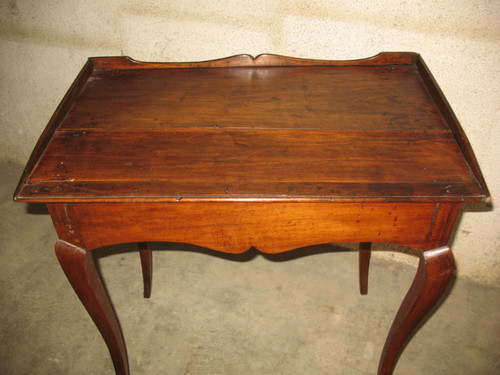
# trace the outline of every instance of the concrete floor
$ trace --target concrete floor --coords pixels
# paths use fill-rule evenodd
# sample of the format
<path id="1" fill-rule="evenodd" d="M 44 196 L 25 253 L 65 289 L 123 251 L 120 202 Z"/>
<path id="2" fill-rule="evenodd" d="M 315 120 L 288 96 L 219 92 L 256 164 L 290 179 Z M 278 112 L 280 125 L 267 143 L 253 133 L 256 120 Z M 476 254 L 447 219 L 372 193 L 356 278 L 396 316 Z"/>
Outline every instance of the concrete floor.
<path id="1" fill-rule="evenodd" d="M 381 349 L 393 318 L 413 278 L 416 268 L 376 258 L 372 259 L 368 296 L 358 295 L 357 253 L 349 250 L 353 245 L 318 246 L 269 258 L 253 251 L 241 256 L 225 256 L 182 244 L 153 244 L 154 268 L 153 292 L 150 300 L 142 299 L 142 280 L 138 253 L 129 245 L 101 249 L 97 257 L 126 338 L 132 374 L 215 375 L 376 374 Z M 12 194 L 21 172 L 21 166 L 0 162 L 0 205 L 2 212 L 0 222 L 0 374 L 113 374 L 112 364 L 102 339 L 62 272 L 53 251 L 56 235 L 49 216 L 42 207 L 12 202 Z M 500 374 L 500 289 L 483 286 L 459 279 L 455 283 L 447 299 L 410 342 L 397 364 L 395 375 L 431 374 Z"/>

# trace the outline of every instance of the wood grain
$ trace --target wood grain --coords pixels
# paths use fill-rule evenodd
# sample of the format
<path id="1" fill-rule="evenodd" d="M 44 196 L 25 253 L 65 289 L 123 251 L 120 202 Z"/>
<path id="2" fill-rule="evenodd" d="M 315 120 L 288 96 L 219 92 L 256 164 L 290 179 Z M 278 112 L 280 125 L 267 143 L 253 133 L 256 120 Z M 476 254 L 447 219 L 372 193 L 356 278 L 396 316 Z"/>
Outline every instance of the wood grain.
<path id="1" fill-rule="evenodd" d="M 464 131 L 447 100 L 426 64 L 423 59 L 420 57 L 415 61 L 422 79 L 429 91 L 443 117 L 446 121 L 459 146 L 481 187 L 485 196 L 484 202 L 491 204 L 491 197 L 477 160 L 475 156 L 469 141 Z"/>
<path id="2" fill-rule="evenodd" d="M 115 201 L 152 201 L 177 199 L 210 200 L 298 200 L 311 199 L 358 202 L 399 201 L 446 202 L 466 202 L 489 201 L 489 193 L 465 135 L 423 62 L 417 54 L 385 53 L 374 57 L 349 62 L 305 60 L 272 55 L 251 56 L 241 55 L 209 62 L 191 63 L 140 63 L 124 57 L 91 59 L 68 95 L 38 145 L 15 194 L 15 200 L 36 202 Z"/>
<path id="3" fill-rule="evenodd" d="M 441 197 L 463 195 L 468 191 L 472 192 L 477 183 L 450 134 L 445 132 L 393 132 L 367 131 L 360 134 L 349 131 L 338 132 L 297 130 L 212 130 L 190 129 L 141 132 L 119 131 L 109 132 L 91 131 L 79 133 L 63 132 L 56 135 L 31 177 L 32 183 L 61 181 L 66 186 L 87 182 L 114 184 L 121 182 L 135 182 L 137 189 L 143 188 L 143 182 L 148 183 L 148 194 L 154 197 L 217 196 L 223 198 L 231 191 L 232 196 L 274 197 L 285 194 L 291 198 L 297 195 L 339 197 L 341 184 L 364 184 L 372 189 L 364 192 L 366 199 L 391 195 L 378 190 L 379 184 L 392 184 L 393 194 L 403 200 L 405 196 L 429 196 L 432 191 L 426 190 L 429 185 L 440 184 Z M 77 195 L 100 197 L 89 190 L 81 189 Z M 287 192 L 271 190 L 277 184 L 285 185 Z M 50 197 L 58 199 L 58 191 L 50 190 Z M 179 190 L 183 183 L 190 190 Z M 262 191 L 264 184 L 268 190 Z"/>
<path id="4" fill-rule="evenodd" d="M 100 276 L 96 268 L 92 253 L 72 244 L 58 240 L 55 247 L 55 251 L 60 264 L 73 288 L 90 315 L 100 332 L 108 348 L 113 361 L 116 375 L 129 375 L 129 368 L 125 343 L 119 322 L 108 295 L 104 287 Z"/>
<path id="5" fill-rule="evenodd" d="M 352 60 L 324 60 L 297 58 L 272 54 L 261 54 L 255 57 L 247 54 L 236 55 L 225 58 L 198 62 L 149 62 L 137 61 L 127 56 L 105 57 L 95 57 L 89 59 L 97 70 L 138 69 L 151 69 L 207 67 L 225 67 L 272 66 L 328 66 L 361 65 L 365 66 L 395 64 L 414 64 L 419 55 L 417 53 L 405 52 L 383 52 L 371 57 Z"/>
<path id="6" fill-rule="evenodd" d="M 208 69 L 206 68 L 117 71 L 94 72 L 78 101 L 61 125 L 62 129 L 82 129 L 96 128 L 113 129 L 132 128 L 137 129 L 190 127 L 303 128 L 405 130 L 446 129 L 446 125 L 424 85 L 414 65 L 394 66 L 284 67 Z"/>
<path id="7" fill-rule="evenodd" d="M 311 245 L 338 242 L 392 242 L 420 249 L 431 249 L 438 246 L 443 240 L 442 233 L 434 229 L 455 218 L 446 204 L 418 203 L 371 204 L 365 203 L 346 203 L 220 202 L 180 202 L 173 203 L 108 203 L 50 204 L 49 209 L 60 238 L 90 250 L 98 247 L 127 242 L 184 242 L 228 253 L 243 253 L 253 246 L 265 253 L 277 253 Z"/>
<path id="8" fill-rule="evenodd" d="M 455 269 L 455 263 L 453 255 L 449 247 L 441 247 L 433 250 L 421 253 L 419 265 L 415 278 L 396 316 L 389 333 L 382 353 L 379 365 L 378 375 L 391 375 L 401 352 L 414 331 L 436 303 L 439 301 L 453 277 Z"/>

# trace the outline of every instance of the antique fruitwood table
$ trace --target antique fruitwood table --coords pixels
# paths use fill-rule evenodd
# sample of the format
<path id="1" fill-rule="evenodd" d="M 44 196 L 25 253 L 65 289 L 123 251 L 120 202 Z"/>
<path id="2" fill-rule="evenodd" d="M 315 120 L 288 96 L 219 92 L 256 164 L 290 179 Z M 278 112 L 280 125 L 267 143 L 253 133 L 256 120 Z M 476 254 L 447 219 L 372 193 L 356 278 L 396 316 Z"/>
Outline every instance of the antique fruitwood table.
<path id="1" fill-rule="evenodd" d="M 419 250 L 420 262 L 414 281 L 395 318 L 382 351 L 378 374 L 392 374 L 398 357 L 414 329 L 439 299 L 452 277 L 455 265 L 448 242 L 462 202 L 490 202 L 490 195 L 467 138 L 450 107 L 421 57 L 414 53 L 382 53 L 372 58 L 349 61 L 306 60 L 274 55 L 241 55 L 219 60 L 191 63 L 143 63 L 124 57 L 91 58 L 83 68 L 49 122 L 29 160 L 14 197 L 16 201 L 46 203 L 58 234 L 56 253 L 63 270 L 105 340 L 117 374 L 129 374 L 125 343 L 116 315 L 95 266 L 92 250 L 108 245 L 133 242 L 139 243 L 146 298 L 150 296 L 152 259 L 148 241 L 185 242 L 229 253 L 242 253 L 253 246 L 265 253 L 278 253 L 309 245 L 337 242 L 359 242 L 360 290 L 365 295 L 372 242 L 391 242 Z"/>

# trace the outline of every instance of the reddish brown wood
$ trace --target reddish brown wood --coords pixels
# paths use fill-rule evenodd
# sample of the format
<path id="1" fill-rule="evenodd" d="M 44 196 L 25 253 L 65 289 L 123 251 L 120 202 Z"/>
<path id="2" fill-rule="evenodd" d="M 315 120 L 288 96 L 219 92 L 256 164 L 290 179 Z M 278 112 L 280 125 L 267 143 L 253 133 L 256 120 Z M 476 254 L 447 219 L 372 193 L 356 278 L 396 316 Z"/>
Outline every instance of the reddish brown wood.
<path id="1" fill-rule="evenodd" d="M 308 60 L 274 55 L 241 55 L 219 60 L 189 63 L 144 63 L 125 57 L 91 58 L 61 103 L 39 141 L 20 180 L 14 200 L 47 203 L 59 238 L 55 249 L 64 271 L 100 330 L 111 353 L 118 374 L 128 373 L 125 347 L 118 322 L 88 251 L 104 246 L 126 242 L 139 242 L 145 297 L 151 295 L 152 255 L 146 242 L 159 241 L 185 242 L 229 253 L 241 253 L 253 246 L 266 253 L 277 253 L 309 245 L 336 242 L 360 242 L 360 293 L 366 294 L 371 242 L 392 242 L 424 251 L 415 281 L 396 318 L 381 359 L 380 374 L 390 374 L 411 332 L 445 289 L 453 269 L 453 258 L 447 246 L 461 202 L 489 202 L 491 198 L 467 138 L 443 95 L 421 57 L 414 53 L 383 53 L 371 58 L 351 61 Z"/>
<path id="2" fill-rule="evenodd" d="M 14 200 L 18 200 L 18 198 L 21 194 L 21 189 L 26 183 L 37 163 L 51 139 L 54 133 L 64 118 L 79 95 L 92 73 L 92 65 L 89 60 L 83 67 L 70 88 L 67 92 L 55 111 L 46 127 L 40 137 L 29 159 L 14 195 Z"/>
<path id="3" fill-rule="evenodd" d="M 27 202 L 33 200 L 46 203 L 61 203 L 90 202 L 97 200 L 101 202 L 134 202 L 176 202 L 180 200 L 194 202 L 240 201 L 279 202 L 333 202 L 360 203 L 367 202 L 374 203 L 401 202 L 402 198 L 406 202 L 433 203 L 431 202 L 456 203 L 462 201 L 466 195 L 469 202 L 482 202 L 484 195 L 474 195 L 474 191 L 468 190 L 467 184 L 456 182 L 452 185 L 445 182 L 434 182 L 426 184 L 418 184 L 416 192 L 414 183 L 386 183 L 350 182 L 344 183 L 318 182 L 313 185 L 307 182 L 267 182 L 263 181 L 248 183 L 243 181 L 198 183 L 171 181 L 117 181 L 112 184 L 106 181 L 85 181 L 68 183 L 64 182 L 44 182 L 34 182 L 24 187 L 22 194 L 17 196 L 17 200 Z M 270 190 L 276 195 L 269 195 Z M 87 191 L 88 197 L 82 194 Z M 214 194 L 206 194 L 210 190 Z M 413 192 L 421 194 L 410 195 Z"/>
<path id="4" fill-rule="evenodd" d="M 381 357 L 378 374 L 381 375 L 391 375 L 401 352 L 417 326 L 441 297 L 448 286 L 455 270 L 455 264 L 453 255 L 451 251 L 448 247 L 442 247 L 434 250 L 426 251 L 421 253 L 419 266 L 414 281 L 397 314 L 387 338 Z"/>
<path id="5" fill-rule="evenodd" d="M 88 249 L 92 249 L 120 243 L 165 241 L 189 243 L 228 253 L 243 253 L 253 246 L 265 253 L 278 253 L 309 245 L 337 242 L 392 242 L 420 249 L 431 249 L 439 246 L 442 240 L 440 234 L 430 233 L 436 224 L 433 220 L 436 205 L 432 203 L 396 203 L 392 204 L 376 203 L 323 203 L 307 202 L 297 203 L 275 202 L 185 202 L 181 200 L 174 203 L 100 203 L 50 204 L 49 209 L 54 220 L 60 238 L 73 243 L 77 241 Z M 449 219 L 443 215 L 439 220 Z"/>
<path id="6" fill-rule="evenodd" d="M 369 181 L 382 181 L 388 183 L 404 182 L 408 184 L 431 183 L 438 178 L 451 185 L 455 183 L 476 183 L 449 133 L 419 134 L 419 141 L 415 142 L 415 133 L 388 131 L 367 131 L 360 133 L 349 131 L 336 131 L 333 143 L 329 131 L 283 130 L 279 131 L 265 130 L 216 130 L 184 129 L 141 132 L 129 131 L 115 131 L 111 132 L 89 131 L 77 136 L 71 132 L 63 132 L 54 137 L 51 145 L 31 177 L 31 181 L 56 181 L 67 182 L 71 175 L 71 181 L 149 181 L 154 178 L 160 181 L 170 180 L 182 182 L 211 182 L 230 183 L 244 178 L 253 182 L 285 182 L 289 183 L 310 182 L 329 183 L 334 186 L 335 182 L 358 183 Z M 154 158 L 167 162 L 153 164 L 152 156 L 146 153 L 130 154 L 130 148 L 134 146 L 152 150 Z M 379 164 L 392 173 L 382 176 Z M 442 163 L 432 164 L 436 156 L 441 156 Z M 436 149 L 446 149 L 447 153 L 440 153 Z M 169 162 L 178 159 L 176 165 Z M 126 158 L 127 163 L 119 162 Z M 95 166 L 88 169 L 87 164 Z M 208 191 L 213 194 L 224 193 Z M 354 142 L 358 147 L 351 147 Z M 406 168 L 412 166 L 411 171 Z"/>
<path id="7" fill-rule="evenodd" d="M 394 70 L 392 66 L 289 67 L 245 68 L 158 70 L 104 71 L 94 72 L 83 93 L 62 124 L 62 130 L 120 129 L 211 128 L 282 128 L 398 130 L 447 130 L 447 125 L 438 112 L 414 65 L 403 65 Z M 123 112 L 118 110 L 124 106 L 129 110 Z M 196 81 L 196 91 L 192 86 Z M 99 110 L 92 110 L 98 105 Z"/>
<path id="8" fill-rule="evenodd" d="M 151 294 L 152 282 L 152 252 L 147 242 L 139 242 L 138 246 L 140 255 L 142 271 L 143 276 L 144 288 L 144 298 L 150 298 Z"/>
<path id="9" fill-rule="evenodd" d="M 434 243 L 438 244 L 434 247 L 439 247 L 447 245 L 460 209 L 460 205 L 456 204 L 442 203 L 436 203 L 435 208 L 434 215 L 432 219 L 430 228 L 426 238 L 428 240 L 434 239 Z"/>
<path id="10" fill-rule="evenodd" d="M 359 277 L 360 293 L 365 296 L 368 292 L 368 278 L 370 261 L 371 253 L 371 246 L 372 246 L 371 242 L 361 242 L 359 246 Z"/>
<path id="11" fill-rule="evenodd" d="M 485 203 L 491 203 L 491 197 L 485 181 L 476 158 L 473 152 L 469 141 L 465 133 L 453 111 L 447 100 L 423 59 L 419 56 L 416 61 L 416 65 L 424 82 L 436 104 L 449 126 L 455 138 L 475 176 L 479 182 L 485 196 Z"/>
<path id="12" fill-rule="evenodd" d="M 94 200 L 119 201 L 153 201 L 174 199 L 178 197 L 200 199 L 238 199 L 245 198 L 273 200 L 311 199 L 373 202 L 382 200 L 399 201 L 470 202 L 489 200 L 489 194 L 473 158 L 473 154 L 460 127 L 444 105 L 439 92 L 416 54 L 386 53 L 373 58 L 351 62 L 324 62 L 265 55 L 255 59 L 242 56 L 206 63 L 166 64 L 137 63 L 121 57 L 93 59 L 71 90 L 38 146 L 15 195 L 16 200 L 45 202 Z M 134 147 L 142 152 L 130 152 Z"/>
<path id="13" fill-rule="evenodd" d="M 343 66 L 347 65 L 352 66 L 363 65 L 414 64 L 419 55 L 415 53 L 382 52 L 372 57 L 353 60 L 328 60 L 306 59 L 297 58 L 272 54 L 262 54 L 255 57 L 245 54 L 232 56 L 227 58 L 198 62 L 182 62 L 178 63 L 166 62 L 144 62 L 135 60 L 127 56 L 107 57 L 95 57 L 90 59 L 95 69 L 154 69 L 177 68 L 194 68 L 233 67 L 274 66 Z"/>
<path id="14" fill-rule="evenodd" d="M 57 257 L 67 277 L 75 291 L 99 330 L 108 348 L 113 361 L 115 371 L 117 375 L 129 375 L 129 370 L 125 343 L 117 317 L 106 291 L 103 286 L 99 273 L 96 269 L 92 253 L 59 239 L 56 243 L 55 250 Z"/>

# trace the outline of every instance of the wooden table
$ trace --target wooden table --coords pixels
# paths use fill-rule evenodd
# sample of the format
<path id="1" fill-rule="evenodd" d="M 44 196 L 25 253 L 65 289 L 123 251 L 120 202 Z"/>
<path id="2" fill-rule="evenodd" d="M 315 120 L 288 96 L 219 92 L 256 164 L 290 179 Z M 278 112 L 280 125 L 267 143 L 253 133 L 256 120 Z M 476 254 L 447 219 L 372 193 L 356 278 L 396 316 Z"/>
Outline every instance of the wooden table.
<path id="1" fill-rule="evenodd" d="M 371 58 L 351 61 L 325 61 L 298 59 L 274 55 L 242 56 L 196 63 L 142 63 L 126 57 L 90 58 L 54 114 L 31 156 L 14 197 L 16 201 L 46 203 L 58 234 L 55 252 L 68 278 L 101 333 L 109 349 L 117 374 L 129 374 L 125 343 L 116 315 L 96 269 L 91 250 L 112 244 L 138 242 L 142 262 L 146 298 L 151 292 L 151 241 L 185 242 L 229 253 L 243 253 L 253 246 L 265 253 L 277 253 L 309 245 L 337 242 L 360 242 L 360 291 L 366 294 L 371 242 L 389 242 L 419 249 L 420 263 L 414 282 L 399 309 L 382 352 L 378 374 L 391 374 L 401 351 L 415 327 L 443 294 L 456 268 L 448 242 L 462 202 L 490 202 L 490 196 L 467 138 L 443 95 L 421 57 L 414 53 L 383 53 Z"/>

